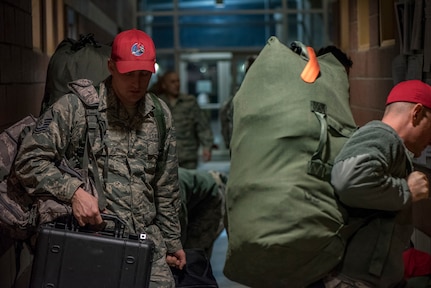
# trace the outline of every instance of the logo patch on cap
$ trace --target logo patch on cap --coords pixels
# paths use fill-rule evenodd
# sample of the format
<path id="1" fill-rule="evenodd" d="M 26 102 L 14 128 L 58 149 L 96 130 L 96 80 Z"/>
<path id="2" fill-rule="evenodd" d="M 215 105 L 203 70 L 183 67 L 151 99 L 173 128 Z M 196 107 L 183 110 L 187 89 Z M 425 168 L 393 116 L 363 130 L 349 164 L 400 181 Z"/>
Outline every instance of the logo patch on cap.
<path id="1" fill-rule="evenodd" d="M 131 49 L 132 54 L 135 56 L 142 56 L 144 54 L 145 50 L 145 48 L 143 44 L 139 43 L 135 43 L 135 45 L 134 43 Z"/>

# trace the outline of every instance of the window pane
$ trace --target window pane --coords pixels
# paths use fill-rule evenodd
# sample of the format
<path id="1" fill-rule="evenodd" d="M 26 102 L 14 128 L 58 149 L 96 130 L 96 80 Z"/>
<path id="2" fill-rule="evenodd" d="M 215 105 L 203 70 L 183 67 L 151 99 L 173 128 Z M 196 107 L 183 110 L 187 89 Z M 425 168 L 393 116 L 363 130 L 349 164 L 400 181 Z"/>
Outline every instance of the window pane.
<path id="1" fill-rule="evenodd" d="M 182 48 L 194 48 L 192 47 L 205 48 L 232 47 L 263 47 L 267 39 L 275 32 L 273 27 L 275 23 L 269 16 L 261 15 L 222 15 L 198 16 L 195 15 L 191 16 L 180 16 L 180 42 Z"/>
<path id="2" fill-rule="evenodd" d="M 264 1 L 260 0 L 251 1 L 237 0 L 224 0 L 219 2 L 223 4 L 216 4 L 217 0 L 179 0 L 179 10 L 210 10 L 214 9 L 223 8 L 223 10 L 235 10 L 239 9 L 243 10 L 262 9 L 271 9 L 281 7 L 282 0 L 268 0 Z"/>
<path id="3" fill-rule="evenodd" d="M 157 53 L 157 57 L 156 61 L 158 66 L 158 69 L 156 73 L 158 75 L 162 75 L 168 71 L 174 71 L 175 69 L 175 62 L 174 55 L 171 53 L 163 54 Z"/>
<path id="4" fill-rule="evenodd" d="M 138 0 L 138 2 L 137 7 L 138 11 L 162 11 L 173 10 L 173 0 Z"/>
<path id="5" fill-rule="evenodd" d="M 158 86 L 158 81 L 161 76 L 168 71 L 174 71 L 175 69 L 175 61 L 174 57 L 172 53 L 166 54 L 160 53 L 156 50 L 156 73 L 152 75 L 149 85 L 149 90 L 154 92 L 155 93 L 159 93 L 160 91 L 160 86 Z"/>
<path id="6" fill-rule="evenodd" d="M 287 3 L 288 9 L 296 9 L 300 10 L 305 9 L 322 9 L 323 7 L 323 0 L 288 0 Z"/>
<path id="7" fill-rule="evenodd" d="M 287 45 L 294 41 L 300 41 L 306 45 L 311 46 L 317 49 L 323 46 L 324 40 L 324 28 L 323 15 L 319 13 L 298 13 L 294 14 L 288 14 L 287 17 L 288 22 L 287 41 Z"/>
<path id="8" fill-rule="evenodd" d="M 138 18 L 138 27 L 148 33 L 152 38 L 155 44 L 156 48 L 170 48 L 174 47 L 174 39 L 173 32 L 174 34 L 173 21 L 173 16 L 142 16 Z"/>

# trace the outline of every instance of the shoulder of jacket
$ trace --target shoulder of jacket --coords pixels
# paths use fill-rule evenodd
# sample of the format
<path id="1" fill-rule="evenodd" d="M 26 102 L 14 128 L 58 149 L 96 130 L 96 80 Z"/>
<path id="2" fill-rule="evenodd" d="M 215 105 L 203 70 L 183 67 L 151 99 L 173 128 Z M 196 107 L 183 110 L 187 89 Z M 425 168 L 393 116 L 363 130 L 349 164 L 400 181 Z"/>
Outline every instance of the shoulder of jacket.
<path id="1" fill-rule="evenodd" d="M 68 85 L 69 89 L 76 95 L 77 95 L 85 105 L 92 107 L 97 107 L 99 103 L 99 97 L 98 92 L 94 86 L 92 81 L 87 79 L 79 79 L 68 83 Z"/>
<path id="2" fill-rule="evenodd" d="M 180 94 L 179 99 L 181 99 L 183 101 L 190 101 L 197 102 L 197 100 L 195 96 L 188 94 Z"/>

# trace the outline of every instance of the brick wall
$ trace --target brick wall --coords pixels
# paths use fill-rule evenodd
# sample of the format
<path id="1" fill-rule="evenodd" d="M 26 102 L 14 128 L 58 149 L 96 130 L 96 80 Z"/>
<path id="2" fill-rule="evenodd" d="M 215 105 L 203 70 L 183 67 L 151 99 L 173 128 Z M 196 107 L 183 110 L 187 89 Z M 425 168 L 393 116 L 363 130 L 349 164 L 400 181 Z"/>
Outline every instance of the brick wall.
<path id="1" fill-rule="evenodd" d="M 45 88 L 46 72 L 50 58 L 47 54 L 33 49 L 32 28 L 32 0 L 0 0 L 0 123 L 0 131 L 28 114 L 39 115 L 40 107 Z M 87 0 L 67 0 L 63 2 L 78 12 L 78 34 L 94 33 L 97 40 L 103 43 L 110 43 L 118 31 L 134 27 L 135 20 L 133 12 L 134 0 L 95 0 L 91 2 Z M 90 15 L 80 15 L 79 9 L 83 4 L 96 6 L 102 19 Z M 102 25 L 107 22 L 113 24 L 111 30 Z M 66 29 L 59 23 L 57 29 Z M 68 35 L 66 30 L 63 35 Z M 85 13 L 89 11 L 81 11 Z"/>
<path id="2" fill-rule="evenodd" d="M 47 66 L 49 59 L 46 55 L 33 51 L 32 46 L 32 37 L 31 0 L 0 0 L 0 110 L 0 131 L 14 122 L 31 113 L 37 116 L 39 112 L 41 100 L 43 96 L 46 73 Z"/>
<path id="3" fill-rule="evenodd" d="M 350 34 L 350 47 L 349 54 L 353 62 L 353 66 L 350 71 L 351 107 L 357 124 L 361 126 L 372 120 L 381 119 L 385 106 L 386 97 L 393 85 L 392 74 L 392 61 L 399 52 L 397 44 L 380 46 L 379 32 L 378 1 L 369 1 L 370 5 L 370 49 L 360 50 L 358 46 L 358 35 L 357 0 L 350 0 L 349 4 Z"/>

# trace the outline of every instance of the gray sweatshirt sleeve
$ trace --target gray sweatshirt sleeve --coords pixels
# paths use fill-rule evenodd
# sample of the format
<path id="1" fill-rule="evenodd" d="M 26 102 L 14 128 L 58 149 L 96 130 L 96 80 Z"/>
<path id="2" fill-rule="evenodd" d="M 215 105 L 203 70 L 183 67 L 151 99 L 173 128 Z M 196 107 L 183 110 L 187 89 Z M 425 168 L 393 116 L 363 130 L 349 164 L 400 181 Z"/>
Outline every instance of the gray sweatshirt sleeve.
<path id="1" fill-rule="evenodd" d="M 347 142 L 336 159 L 332 172 L 331 182 L 342 203 L 348 206 L 356 208 L 373 209 L 387 211 L 398 211 L 402 209 L 411 202 L 411 194 L 407 185 L 406 177 L 409 164 L 409 159 L 402 141 L 390 127 L 380 122 L 365 126 L 357 131 Z"/>

